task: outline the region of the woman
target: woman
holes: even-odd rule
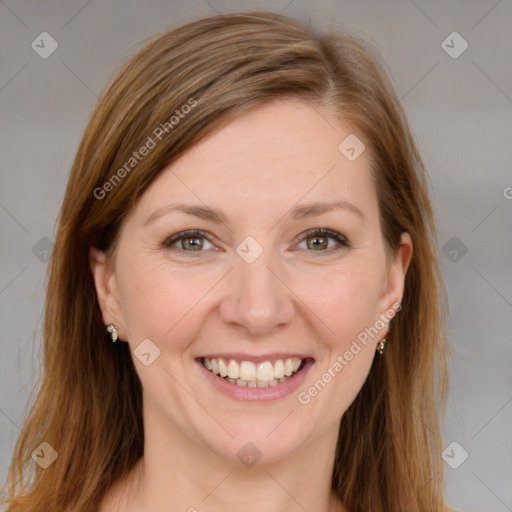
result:
[[[156,36],[124,65],[102,96],[85,132],[69,178],[50,268],[44,335],[44,376],[39,394],[16,445],[8,482],[8,511],[116,511],[205,510],[412,511],[444,511],[439,417],[446,391],[445,336],[442,324],[444,289],[436,259],[435,228],[427,191],[427,176],[402,109],[381,65],[368,45],[347,34],[316,34],[287,18],[266,11],[209,16]]]

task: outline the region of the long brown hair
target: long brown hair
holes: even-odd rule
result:
[[[183,25],[156,36],[126,62],[103,93],[82,138],[67,185],[49,271],[44,327],[44,372],[38,393],[15,447],[7,483],[7,512],[96,511],[108,488],[126,474],[143,455],[142,390],[127,343],[108,344],[88,260],[89,246],[112,252],[121,223],[141,195],[162,170],[198,142],[248,109],[287,95],[327,107],[361,135],[369,149],[379,204],[383,236],[390,251],[397,248],[401,233],[409,232],[415,249],[406,278],[402,309],[392,324],[386,354],[376,358],[364,386],[342,418],[331,486],[351,512],[370,511],[438,512],[444,509],[439,413],[444,407],[446,384],[444,315],[445,291],[438,265],[434,222],[428,194],[428,178],[403,111],[374,48],[347,32],[317,33],[288,18],[265,11],[209,16]],[[42,470],[30,457],[41,442],[47,442],[59,453],[55,463]],[[142,159],[130,160],[150,139],[155,143]]]

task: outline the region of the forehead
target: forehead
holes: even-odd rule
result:
[[[178,200],[203,204],[228,212],[233,208],[237,215],[263,213],[262,204],[288,210],[298,204],[319,201],[343,200],[355,203],[370,216],[376,213],[376,193],[371,175],[368,151],[362,149],[350,127],[338,120],[334,113],[326,108],[297,99],[281,99],[255,108],[240,116],[191,149],[160,174],[141,198],[138,210],[149,215],[151,208]],[[354,147],[354,151],[347,153],[347,144]],[[276,216],[276,210],[269,209],[266,213]],[[355,159],[347,157],[362,151]]]

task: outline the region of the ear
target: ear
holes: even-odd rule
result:
[[[409,233],[404,232],[401,236],[400,244],[396,251],[393,255],[392,260],[388,265],[386,281],[380,302],[380,313],[383,314],[390,310],[394,310],[393,305],[401,303],[404,291],[405,277],[411,261],[413,252],[413,244]]]
[[[120,340],[127,340],[127,334],[120,301],[115,272],[108,260],[106,253],[94,247],[89,247],[89,263],[94,281],[99,304],[102,312],[102,315],[105,325],[113,324],[118,326],[118,336]]]

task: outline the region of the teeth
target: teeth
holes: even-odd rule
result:
[[[227,372],[228,376],[233,379],[238,379],[240,376],[240,368],[237,362],[233,360],[230,360],[228,365]]]
[[[290,376],[293,372],[293,360],[289,358],[288,360],[287,358],[284,364],[284,370],[285,376]]]
[[[228,374],[228,368],[227,368],[223,359],[218,359],[217,362],[218,360],[219,375],[220,373],[221,377],[226,377]],[[231,375],[229,375],[230,378],[235,378]]]
[[[247,381],[251,381],[256,380],[256,368],[255,364],[249,361],[242,361],[240,367],[240,378],[241,378]]]
[[[276,379],[280,379],[284,377],[285,375],[285,371],[284,364],[282,360],[277,360],[274,365],[274,378]]]
[[[257,368],[257,379],[259,380],[266,381],[270,380],[274,378],[274,369],[272,365],[269,361],[265,361],[265,362],[259,364]]]
[[[241,386],[254,387],[272,387],[289,379],[293,374],[297,372],[303,361],[298,358],[289,358],[285,360],[280,359],[275,361],[273,365],[270,361],[261,362],[257,365],[250,361],[241,361],[239,364],[236,360],[230,359],[228,364],[223,358],[203,358],[203,364],[205,368],[215,374],[225,378],[231,383]]]

